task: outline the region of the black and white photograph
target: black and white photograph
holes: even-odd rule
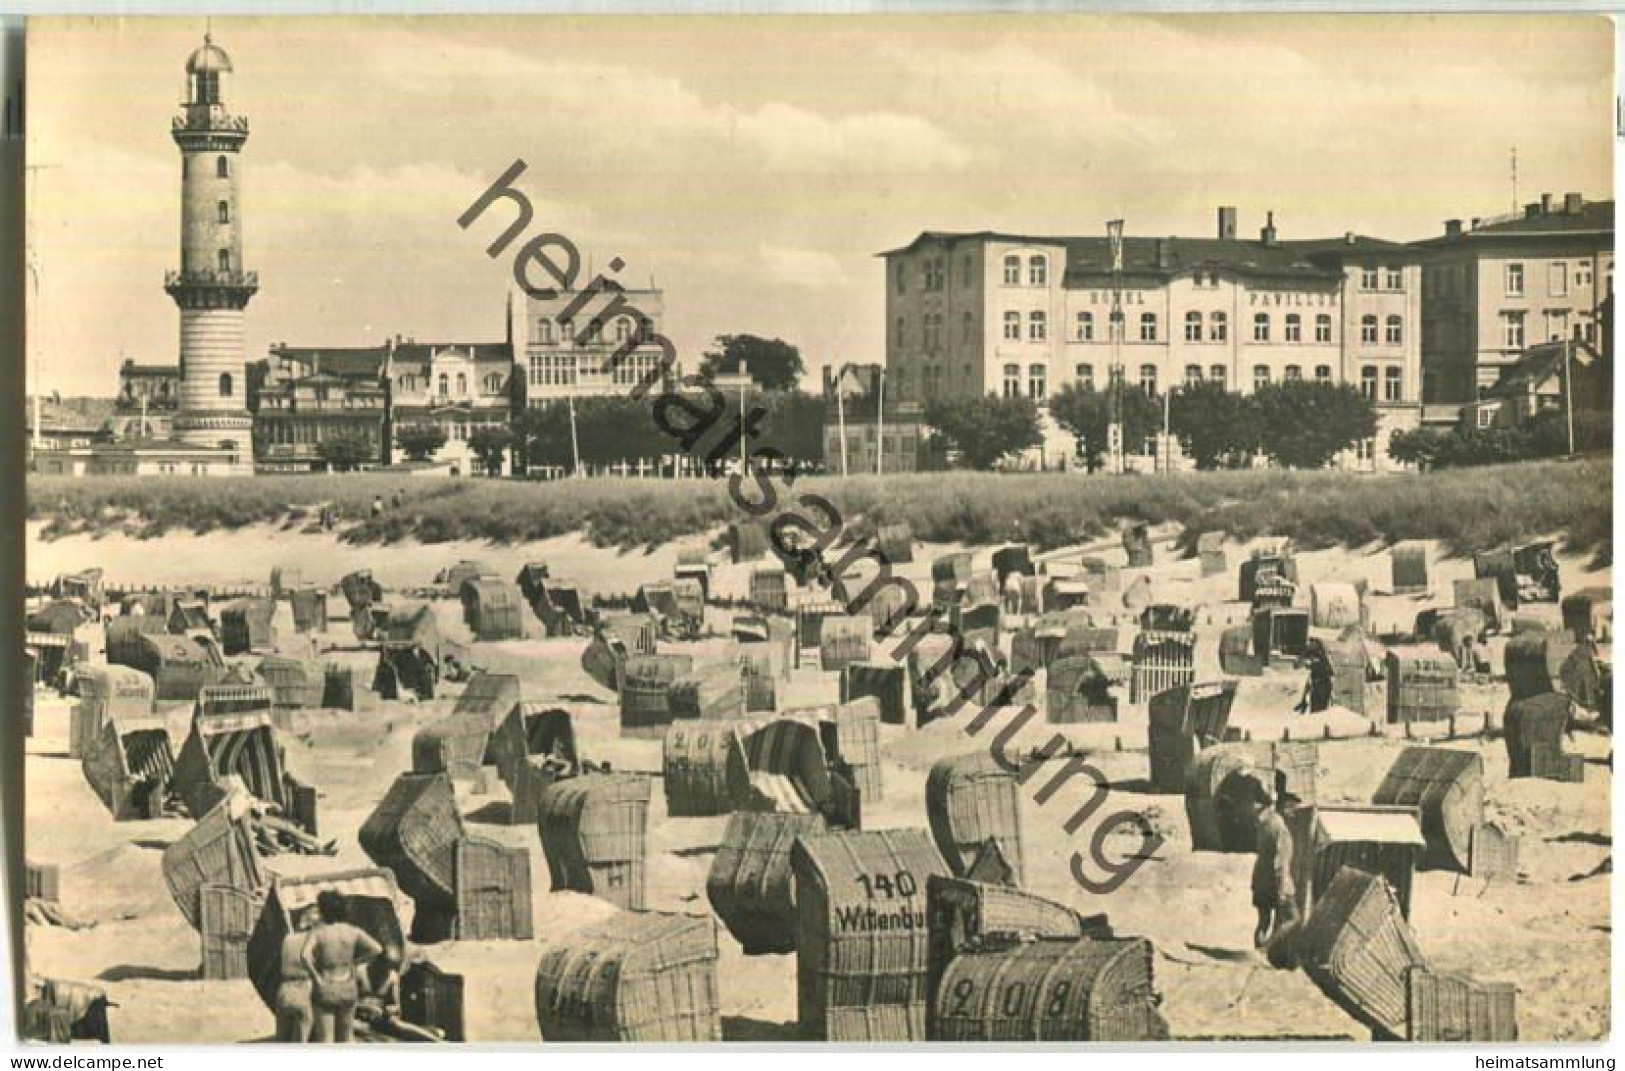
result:
[[[49,15],[26,20],[26,93],[12,98],[23,148],[21,413],[24,692],[9,734],[23,758],[16,1043],[45,1046],[366,1043],[476,1046],[1025,1043],[1465,1044],[1472,1052],[1610,1039],[1615,23],[1585,14],[932,14]]]

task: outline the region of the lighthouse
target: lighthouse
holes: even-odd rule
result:
[[[233,69],[230,58],[206,33],[203,45],[192,53],[186,64],[186,98],[172,124],[172,135],[182,157],[181,208],[181,261],[179,270],[166,273],[165,288],[179,308],[181,381],[178,412],[173,422],[174,434],[187,445],[230,452],[233,472],[253,472],[252,419],[246,406],[244,310],[258,288],[257,274],[244,269],[240,204],[241,151],[248,137],[247,119],[228,112],[225,90]]]

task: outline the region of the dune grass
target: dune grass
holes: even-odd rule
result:
[[[1289,537],[1303,547],[1356,546],[1413,539],[1439,539],[1457,554],[1468,554],[1517,540],[1561,532],[1570,551],[1611,561],[1611,457],[1593,457],[1411,475],[1365,476],[1334,472],[1259,471],[1126,477],[952,472],[847,479],[813,478],[797,481],[794,494],[816,493],[833,501],[846,521],[905,522],[925,541],[983,544],[1020,539],[1046,549],[1090,540],[1129,520],[1181,523],[1191,541],[1202,531],[1222,530],[1237,538]],[[624,548],[650,547],[741,519],[723,481],[607,479],[546,483],[476,480],[430,480],[375,473],[339,476],[266,476],[250,479],[30,477],[29,518],[45,522],[41,538],[119,531],[138,537],[269,524],[288,529],[312,528],[322,504],[335,508],[349,542],[382,545],[410,539],[428,543],[465,539],[514,544],[579,532],[596,545]],[[389,501],[398,492],[403,506],[369,516],[375,494]]]

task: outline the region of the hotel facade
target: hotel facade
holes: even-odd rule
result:
[[[1421,252],[1404,244],[1351,234],[1329,239],[1282,240],[1270,218],[1255,240],[1238,238],[1236,210],[1220,208],[1215,238],[1125,238],[1117,266],[1108,237],[1040,237],[994,233],[924,233],[906,246],[880,254],[886,260],[888,390],[911,402],[990,393],[1028,396],[1042,404],[1069,381],[1106,388],[1116,367],[1127,383],[1156,396],[1176,385],[1213,380],[1242,392],[1293,379],[1354,384],[1376,404],[1379,430],[1342,460],[1345,467],[1373,471],[1395,468],[1385,449],[1390,435],[1419,424],[1421,397]]]

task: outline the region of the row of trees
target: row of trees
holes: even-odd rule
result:
[[[1378,421],[1372,403],[1353,386],[1294,381],[1264,387],[1249,396],[1233,392],[1211,381],[1177,388],[1167,398],[1169,428],[1201,470],[1243,466],[1257,453],[1290,468],[1319,468],[1356,443],[1374,435]],[[925,418],[945,445],[956,452],[963,466],[990,469],[1002,458],[1040,444],[1041,436],[1036,405],[1032,399],[989,396],[939,401],[926,407]],[[1124,442],[1132,449],[1163,430],[1163,403],[1135,386],[1102,391],[1070,382],[1048,402],[1051,418],[1076,438],[1079,460],[1092,472],[1101,467],[1107,455],[1114,408],[1120,408]]]
[[[1341,451],[1374,434],[1377,419],[1371,402],[1353,386],[1294,381],[1271,385],[1246,396],[1209,381],[1177,388],[1166,398],[1168,426],[1201,470],[1241,466],[1261,452],[1280,465],[1296,468],[1322,468]],[[577,400],[572,419],[571,406],[563,401],[515,411],[510,427],[478,429],[467,443],[487,473],[497,474],[510,452],[518,469],[530,466],[616,465],[675,453],[675,446],[651,417],[651,400],[614,396]],[[824,398],[796,391],[805,370],[798,348],[781,340],[729,334],[718,337],[699,365],[702,376],[748,371],[755,388],[742,400],[746,410],[764,409],[754,445],[765,445],[811,465],[823,462],[823,428],[832,415]],[[1004,457],[1038,445],[1042,441],[1037,408],[1031,399],[990,396],[937,400],[924,410],[938,452],[953,451],[967,468],[991,469]],[[1123,440],[1131,450],[1163,430],[1163,401],[1129,385],[1103,391],[1071,382],[1048,401],[1051,417],[1076,438],[1079,460],[1092,472],[1104,464],[1115,409],[1123,425]],[[422,461],[435,455],[447,442],[444,429],[431,423],[398,427],[395,438],[406,458]],[[371,460],[366,442],[343,437],[323,442],[318,451],[331,468],[345,471]],[[1406,460],[1449,465],[1454,444],[1405,442]]]

